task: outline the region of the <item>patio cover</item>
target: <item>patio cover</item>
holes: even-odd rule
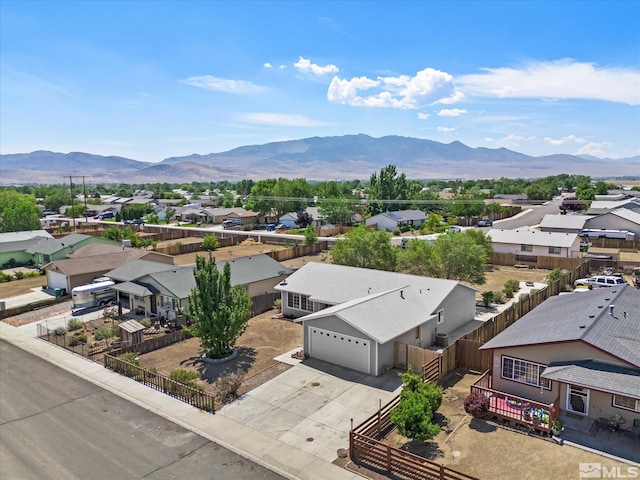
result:
[[[551,363],[544,371],[541,376],[542,378],[597,390],[613,394],[636,398],[640,397],[640,371],[628,368],[590,360],[567,363]]]
[[[133,282],[125,282],[114,285],[112,288],[117,291],[127,293],[131,295],[135,295],[141,297],[145,297],[153,295],[159,293],[157,289],[149,285],[138,284]]]

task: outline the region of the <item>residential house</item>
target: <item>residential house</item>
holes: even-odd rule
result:
[[[492,412],[523,423],[526,419],[515,413],[514,404],[522,411],[522,403],[547,404],[541,409],[553,415],[558,411],[571,414],[580,418],[605,419],[618,415],[626,418],[629,426],[634,418],[640,418],[640,290],[626,286],[598,289],[579,295],[556,296],[547,300],[482,346],[481,350],[489,352],[492,358],[489,374],[471,388],[495,399],[507,398],[512,407],[503,405],[501,410],[492,399]],[[521,397],[509,400],[508,396]]]
[[[592,215],[598,215],[607,213],[611,211],[623,208],[629,210],[640,211],[640,198],[632,197],[634,198],[627,198],[623,200],[613,201],[593,201],[591,204],[587,214]]]
[[[406,226],[410,226],[416,229],[425,223],[427,217],[425,213],[419,210],[401,210],[403,211],[386,212],[370,217],[365,220],[365,226],[376,226],[377,229],[383,229],[390,232],[399,227]]]
[[[588,221],[595,217],[591,215],[574,215],[552,214],[548,214],[543,217],[538,228],[543,232],[568,233],[577,234],[582,230],[589,227],[586,226]]]
[[[474,319],[475,309],[475,290],[471,287],[455,281],[338,265],[310,262],[292,274],[275,288],[281,292],[283,314],[303,324],[304,352],[307,356],[377,376],[394,367],[394,342],[427,347],[435,343],[437,335],[446,336]]]
[[[120,292],[121,298],[128,298],[130,302],[123,302],[123,306],[133,309],[141,308],[146,314],[167,318],[175,317],[180,309],[184,310],[188,309],[188,298],[191,291],[195,286],[194,265],[178,266],[163,265],[143,260],[136,260],[104,274],[108,277],[117,282],[115,289]],[[260,255],[241,257],[228,261],[217,261],[217,266],[221,271],[225,263],[231,263],[231,285],[244,285],[252,298],[275,292],[275,287],[293,271],[265,254]]]
[[[30,230],[28,231],[12,232],[0,233],[0,266],[7,264],[21,265],[29,263],[33,263],[33,256],[26,251],[46,238],[53,239],[52,235],[45,230]]]
[[[322,216],[321,216],[317,207],[306,207],[305,209],[301,210],[309,214],[312,219],[311,225],[314,227],[320,227],[326,224],[326,222]],[[297,222],[298,218],[298,212],[289,212],[279,217],[279,223],[287,226],[291,228],[298,228]]]
[[[588,225],[587,228],[592,229],[617,230],[630,232],[635,234],[635,240],[640,239],[640,209],[636,210],[625,208],[620,208],[613,210],[611,210],[588,221]]]
[[[545,232],[525,227],[520,229],[511,230],[495,229],[490,230],[487,234],[491,239],[493,247],[495,253],[508,253],[515,254],[518,261],[535,262],[538,256],[551,257],[574,258],[578,257],[580,252],[580,239],[576,233],[567,233]]]
[[[119,242],[101,237],[76,233],[72,233],[58,239],[50,238],[43,239],[26,250],[26,253],[30,254],[36,264],[44,266],[47,263],[65,258],[75,250],[92,243],[100,243],[120,246]]]
[[[109,244],[93,243],[76,250],[65,259],[56,260],[43,267],[47,278],[47,284],[49,288],[61,288],[69,292],[76,286],[88,284],[97,278],[102,277],[108,272],[136,259],[141,259],[173,266],[173,257],[156,252]]]

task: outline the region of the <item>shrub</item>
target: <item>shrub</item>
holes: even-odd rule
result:
[[[144,318],[140,320],[139,323],[148,328],[149,327],[151,326],[151,319],[147,318]]]
[[[487,416],[489,412],[490,401],[488,397],[478,393],[470,393],[466,398],[464,402],[464,408],[465,412],[477,418],[483,418]]]
[[[395,227],[392,232],[392,233],[394,236],[398,236],[402,233],[399,227]]]
[[[78,338],[77,339],[80,343],[85,344],[87,341],[87,335],[84,333],[81,334],[79,333],[75,334],[74,333],[74,338]]]
[[[14,277],[18,280],[20,280],[24,278],[25,276],[24,272],[20,271],[16,271],[15,273],[14,271]]]
[[[80,343],[79,339],[75,336],[72,336],[69,340],[68,346],[74,347],[80,344]]]
[[[493,299],[494,303],[498,303],[500,304],[504,303],[504,298],[503,300],[504,293],[501,291],[494,291],[493,294]]]
[[[126,376],[132,376],[139,370],[136,368],[140,366],[138,357],[140,353],[134,352],[117,355],[117,359],[127,363],[123,364],[119,364],[115,371],[116,371]]]
[[[233,400],[238,397],[238,391],[244,379],[245,374],[240,369],[235,372],[232,372],[217,379],[214,384],[215,394],[216,398],[221,402]]]
[[[0,272],[0,282],[9,282],[11,281],[13,277],[10,275],[3,273],[5,272]]]
[[[94,331],[93,335],[95,339],[95,340],[99,341],[109,339],[112,335],[112,330],[108,328],[102,327]]]
[[[216,236],[214,235],[207,235],[203,237],[202,249],[208,251],[212,251],[216,250],[219,246],[219,242]]]
[[[489,307],[490,303],[494,300],[495,292],[491,291],[486,291],[482,293],[483,302],[485,307],[485,308]]]
[[[564,270],[563,270],[559,268],[554,268],[549,274],[547,278],[547,284],[550,285],[554,283],[556,281],[564,276],[565,274]]]
[[[276,299],[274,303],[273,308],[279,310],[277,311],[282,312],[282,299],[280,298],[278,299]]]
[[[201,385],[196,382],[200,377],[197,372],[180,369],[171,372],[169,376],[170,379],[182,384],[203,392],[205,391],[205,388]]]
[[[63,327],[57,327],[54,332],[56,336],[64,336],[66,333],[66,329]]]
[[[509,279],[511,280],[507,280],[504,284],[504,291],[505,295],[509,298],[513,298],[513,293],[520,289],[519,285],[519,281],[515,279]]]
[[[83,328],[84,325],[81,319],[75,318],[71,318],[67,323],[67,331],[72,331],[77,330]]]

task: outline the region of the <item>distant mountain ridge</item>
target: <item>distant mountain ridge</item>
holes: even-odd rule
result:
[[[142,183],[206,181],[302,177],[309,180],[366,179],[386,165],[393,164],[409,178],[434,178],[541,177],[562,173],[575,173],[596,176],[613,176],[636,175],[640,172],[640,156],[616,160],[564,154],[536,157],[529,156],[507,149],[471,148],[458,141],[446,144],[424,139],[396,136],[376,138],[360,134],[331,137],[316,137],[240,147],[224,152],[168,158],[158,163],[144,162],[117,156],[104,156],[80,152],[60,153],[44,151],[0,155],[2,184],[43,183],[63,183],[64,175],[85,175],[88,183]]]

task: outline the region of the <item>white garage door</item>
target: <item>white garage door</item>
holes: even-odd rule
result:
[[[67,281],[67,277],[63,274],[49,270],[47,271],[48,279],[48,288],[62,288],[67,289],[68,287]]]
[[[308,356],[346,367],[369,374],[370,372],[370,341],[364,339],[326,330],[311,326],[307,326],[310,352]]]

